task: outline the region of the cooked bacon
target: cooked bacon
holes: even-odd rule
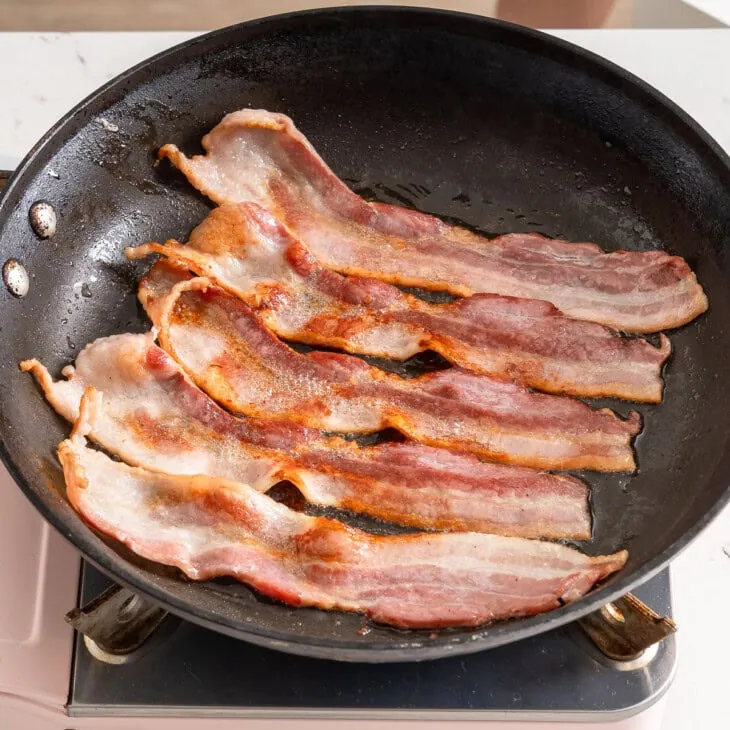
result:
[[[217,207],[191,234],[189,243],[148,244],[128,251],[134,259],[150,253],[164,253],[171,262],[210,278],[248,303],[274,332],[286,339],[401,360],[430,348],[455,364],[481,374],[516,377],[537,390],[591,397],[616,397],[647,402],[662,401],[661,369],[671,350],[668,338],[662,335],[659,349],[640,338],[626,338],[601,325],[567,318],[549,303],[482,293],[447,304],[431,304],[378,280],[343,276],[322,266],[284,226],[258,205],[243,203]],[[157,318],[156,304],[174,284],[189,277],[184,273],[158,261],[140,285],[139,296],[154,322]]]
[[[418,441],[440,447],[469,451],[503,462],[552,469],[594,469],[604,471],[634,470],[635,464],[631,441],[640,428],[640,415],[634,412],[625,422],[608,409],[594,410],[584,403],[568,398],[533,393],[520,384],[472,374],[457,368],[407,379],[378,369],[353,356],[321,352],[299,354],[275,337],[243,301],[210,284],[208,279],[198,278],[176,284],[161,310],[159,336],[162,347],[172,355],[200,387],[228,409],[251,416],[287,420],[335,432],[374,432],[391,427]]]
[[[659,251],[606,253],[593,243],[572,243],[549,239],[537,234],[506,234],[490,240],[417,211],[378,203],[366,203],[337,178],[287,116],[248,108],[228,115],[202,141],[206,154],[187,158],[175,145],[167,144],[159,151],[186,175],[191,184],[216,202],[254,202],[267,209],[296,234],[324,265],[350,275],[371,276],[397,284],[447,290],[459,296],[482,292],[549,301],[570,317],[601,323],[625,331],[647,333],[686,324],[707,309],[707,298],[684,259]]]
[[[97,340],[82,350],[74,366],[63,369],[66,379],[55,382],[38,361],[27,361],[21,366],[35,375],[51,405],[69,422],[78,418],[81,395],[91,385],[104,392],[104,404],[94,421],[93,440],[127,462],[155,471],[186,475],[197,474],[243,482],[263,493],[280,480],[293,481],[311,503],[346,509],[420,528],[484,531],[517,536],[565,538],[590,538],[590,521],[586,485],[575,478],[497,464],[482,463],[473,457],[415,444],[395,443],[362,448],[338,439],[327,439],[299,425],[236,418],[217,406],[187,379],[172,358],[154,344],[152,335],[125,334]]]
[[[377,536],[350,528],[337,521],[295,512],[244,484],[203,476],[175,476],[127,466],[85,446],[98,393],[87,391],[72,437],[59,445],[70,503],[93,527],[113,537],[146,559],[177,567],[195,581],[230,575],[267,596],[292,605],[362,612],[377,621],[403,628],[428,628],[477,625],[494,620],[540,613],[579,599],[598,582],[625,566],[627,552],[591,558],[569,547],[547,542],[474,533]]]

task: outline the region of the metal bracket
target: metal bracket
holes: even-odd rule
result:
[[[66,615],[66,621],[84,636],[85,643],[90,652],[98,659],[110,663],[118,664],[130,661],[157,631],[169,616],[165,610],[134,593],[117,585],[113,585],[84,606],[69,611]]]
[[[630,593],[579,620],[579,624],[595,645],[604,655],[617,662],[636,662],[648,649],[676,631],[677,627],[673,620],[667,617],[662,617]]]

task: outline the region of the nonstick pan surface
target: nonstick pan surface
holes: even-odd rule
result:
[[[668,563],[728,501],[730,412],[726,391],[730,337],[730,165],[721,150],[689,117],[645,83],[596,56],[542,34],[474,16],[412,9],[350,8],[278,16],[217,31],[160,54],[106,85],[65,117],[36,145],[14,176],[0,204],[0,252],[24,263],[31,277],[29,294],[21,300],[0,292],[0,430],[4,458],[15,479],[41,513],[86,556],[116,580],[192,621],[255,643],[304,655],[359,661],[404,661],[467,653],[507,643],[570,622],[629,590]],[[55,373],[94,338],[124,331],[145,331],[150,325],[136,303],[136,282],[146,265],[126,262],[123,247],[153,239],[184,238],[212,207],[166,164],[153,167],[157,148],[174,141],[188,153],[198,151],[200,137],[226,113],[247,106],[288,113],[336,172],[363,195],[455,219],[486,233],[535,231],[576,241],[594,240],[606,249],[664,249],[687,258],[709,295],[710,312],[670,335],[674,351],[666,370],[666,397],[659,407],[601,401],[624,414],[637,407],[646,423],[636,445],[639,467],[635,475],[582,474],[592,488],[594,538],[581,546],[592,554],[629,549],[626,568],[582,601],[534,618],[497,623],[478,630],[400,631],[368,624],[361,616],[287,607],[262,598],[246,587],[229,581],[192,583],[173,570],[145,562],[88,528],[67,503],[54,449],[70,430],[44,401],[31,378],[18,372],[18,361],[37,356]],[[50,201],[58,213],[58,233],[48,241],[39,240],[28,227],[28,207],[38,199]]]

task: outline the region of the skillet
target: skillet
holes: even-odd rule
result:
[[[647,84],[597,56],[541,33],[484,18],[448,12],[399,8],[343,8],[290,14],[241,24],[196,38],[140,64],[98,90],[58,122],[29,153],[12,178],[0,203],[0,264],[11,258],[23,263],[30,276],[29,293],[21,299],[0,291],[0,433],[2,457],[20,487],[47,520],[111,578],[187,619],[250,642],[298,654],[351,661],[406,661],[461,654],[498,646],[574,621],[623,594],[661,569],[704,528],[730,498],[730,413],[725,392],[730,346],[730,163],[716,143],[688,116]],[[184,238],[212,206],[166,163],[154,168],[155,152],[165,142],[176,142],[187,154],[199,151],[199,138],[228,112],[247,106],[288,113],[338,175],[365,196],[445,216],[487,233],[535,231],[572,240],[594,240],[607,249],[664,249],[687,258],[708,294],[711,310],[696,321],[669,334],[675,351],[666,369],[666,396],[659,407],[601,401],[623,414],[636,408],[646,424],[636,443],[639,468],[635,475],[580,474],[592,487],[594,539],[580,546],[592,555],[627,548],[631,557],[625,569],[582,600],[541,616],[493,624],[477,630],[399,631],[373,625],[364,633],[362,616],[280,606],[233,582],[187,582],[175,571],[146,562],[88,528],[67,503],[54,449],[69,431],[43,399],[31,378],[18,372],[18,361],[37,356],[55,373],[95,337],[150,327],[135,298],[136,283],[146,264],[126,262],[123,247],[152,239]],[[41,241],[29,227],[28,209],[38,199],[50,202],[59,216],[56,235]]]

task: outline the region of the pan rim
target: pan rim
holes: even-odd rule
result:
[[[693,526],[655,558],[623,577],[620,573],[607,584],[596,589],[576,603],[536,616],[497,623],[451,635],[446,633],[431,641],[418,634],[412,639],[404,632],[402,643],[360,643],[356,640],[293,637],[290,632],[241,625],[233,619],[200,606],[191,609],[188,602],[139,575],[132,564],[110,548],[73,512],[75,518],[84,530],[72,529],[72,523],[56,512],[24,478],[1,439],[0,456],[13,479],[45,520],[49,522],[89,560],[121,584],[144,595],[188,620],[236,637],[294,653],[331,658],[339,652],[339,659],[373,662],[415,660],[457,655],[495,647],[571,623],[631,590],[660,571],[680,554],[720,513],[730,501],[730,486]],[[293,12],[261,18],[216,30],[184,41],[144,60],[99,87],[56,122],[31,149],[15,170],[0,200],[0,218],[5,217],[22,189],[23,179],[35,160],[49,146],[66,139],[78,116],[95,103],[102,101],[113,90],[145,81],[140,75],[157,63],[169,61],[199,45],[215,43],[227,35],[258,28],[265,33],[292,21],[374,15],[385,17],[408,16],[411,22],[440,20],[456,33],[469,28],[474,36],[495,29],[514,45],[530,43],[547,55],[557,51],[586,65],[606,83],[622,83],[627,94],[638,94],[667,112],[668,122],[686,135],[693,135],[697,150],[702,145],[712,161],[730,175],[730,158],[714,139],[687,113],[662,93],[616,64],[592,52],[549,34],[481,16],[454,11],[392,6],[347,6]]]

